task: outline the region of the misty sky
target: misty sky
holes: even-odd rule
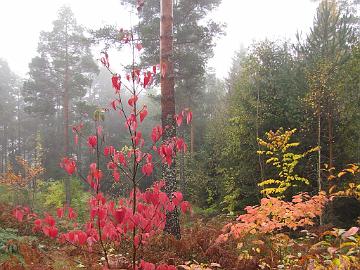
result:
[[[96,28],[106,24],[113,24],[125,28],[130,24],[129,13],[120,5],[119,0],[31,0],[2,0],[0,11],[0,33],[1,37],[0,48],[0,58],[7,60],[12,70],[22,76],[28,72],[28,64],[35,55],[40,31],[44,30],[49,31],[52,27],[52,21],[56,20],[58,10],[63,4],[71,7],[79,23],[90,28]],[[211,15],[216,19],[227,23],[227,36],[221,38],[215,51],[215,57],[209,61],[209,65],[215,68],[217,76],[223,79],[227,74],[235,51],[239,49],[241,45],[248,46],[254,41],[268,38],[272,40],[277,39],[294,39],[296,31],[307,32],[312,24],[317,5],[309,0],[223,0],[222,5]]]

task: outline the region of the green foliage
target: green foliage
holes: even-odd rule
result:
[[[37,191],[33,207],[35,211],[53,212],[55,209],[63,207],[65,202],[65,193],[63,180],[42,180],[37,182]],[[79,216],[81,222],[86,217],[88,201],[90,197],[89,192],[84,187],[78,178],[71,178],[71,183],[72,207]],[[28,205],[31,200],[32,202],[32,194],[27,188],[20,191],[15,191],[0,183],[0,202],[8,204],[11,203],[14,205]]]
[[[7,229],[0,228],[0,251],[4,251],[11,252],[16,251],[17,247],[15,246],[8,246],[8,241],[11,240],[18,240],[19,238],[19,236],[17,234],[17,229],[5,228]]]
[[[300,143],[298,142],[290,142],[297,129],[283,131],[285,130],[281,128],[276,131],[266,132],[267,140],[258,139],[259,145],[265,149],[257,152],[260,155],[267,156],[266,164],[270,164],[277,172],[276,177],[261,181],[258,185],[264,189],[260,190],[262,194],[268,196],[284,197],[285,193],[291,188],[297,187],[303,184],[309,185],[309,180],[298,175],[295,170],[299,162],[309,154],[316,151],[319,148],[313,148],[303,153],[297,154],[289,151],[292,148],[298,147]]]
[[[7,185],[1,184],[0,185],[0,202],[3,203],[7,203],[12,201],[14,195],[11,190]]]
[[[340,158],[342,162],[339,166],[340,168],[350,162],[356,162],[360,160],[360,151],[355,151],[355,149],[360,149],[360,110],[358,109],[360,105],[360,97],[359,93],[360,85],[360,61],[360,43],[352,48],[352,52],[350,58],[339,72],[339,79],[336,87],[339,101],[340,120],[338,126],[338,141],[337,139],[338,148],[341,152]]]
[[[18,190],[12,188],[7,185],[1,184],[0,185],[0,203],[10,204],[15,205],[29,205],[29,204],[32,200],[32,194],[31,190],[26,188]]]
[[[39,191],[37,197],[37,202],[36,204],[37,208],[47,211],[54,211],[54,209],[60,208],[64,206],[65,200],[65,196],[64,183],[60,180],[55,181],[43,181],[39,183]],[[88,200],[90,199],[90,195],[84,188],[80,180],[75,178],[71,178],[71,187],[72,203],[71,205],[75,211],[79,216],[80,220],[84,220],[87,210]]]
[[[30,236],[32,237],[26,236],[20,236],[18,235],[18,231],[17,229],[7,228],[0,228],[0,263],[1,263],[9,259],[13,256],[17,256],[16,257],[20,262],[24,263],[24,261],[22,257],[19,253],[19,243],[23,242],[24,243],[30,243],[36,240],[36,237]]]
[[[247,205],[257,203],[259,199],[259,188],[256,183],[262,178],[261,165],[263,168],[263,161],[257,156],[258,144],[256,138],[268,130],[300,125],[304,115],[301,109],[301,99],[304,95],[302,83],[298,80],[302,77],[287,42],[283,44],[268,41],[264,41],[253,45],[248,51],[240,51],[235,58],[229,81],[229,92],[217,105],[205,130],[206,153],[209,157],[210,166],[204,166],[204,174],[211,178],[214,186],[220,186],[220,196],[221,208],[231,212],[239,210]]]
[[[353,122],[349,125],[343,126],[348,118],[346,115],[353,112],[352,108],[355,104],[345,108],[343,98],[347,95],[354,95],[358,90],[358,86],[353,87],[350,83],[346,87],[346,93],[343,92],[344,82],[349,75],[354,79],[358,77],[350,73],[345,75],[348,71],[345,71],[352,54],[352,47],[358,43],[358,23],[356,11],[356,5],[349,2],[344,5],[344,1],[324,0],[319,3],[316,15],[314,19],[314,24],[306,38],[304,44],[299,40],[297,52],[302,56],[299,60],[307,82],[304,109],[308,106],[307,110],[308,116],[304,124],[307,130],[308,144],[321,146],[321,155],[319,158],[321,163],[327,163],[332,167],[345,165],[350,160],[346,160],[347,153],[344,153],[342,139],[347,137],[342,135],[343,133],[351,134],[352,125],[357,125]],[[316,134],[321,137],[318,139],[310,134]],[[356,130],[352,136],[358,136]]]

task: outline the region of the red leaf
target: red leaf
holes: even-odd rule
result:
[[[118,170],[116,169],[114,169],[113,172],[113,177],[115,182],[119,182],[120,180],[120,174]]]
[[[89,165],[90,171],[92,174],[97,170],[97,164],[93,162],[94,163],[92,163]]]
[[[15,218],[20,222],[22,222],[24,215],[24,214],[21,210],[17,209],[16,209],[14,213]]]
[[[145,104],[141,112],[140,113],[140,122],[142,122],[148,114],[147,107]]]
[[[50,226],[52,227],[44,227],[43,230],[44,234],[50,237],[51,238],[56,238],[56,237],[58,233],[58,229],[54,226]]]
[[[136,134],[136,136],[133,136],[133,138],[135,141],[135,145],[138,146],[140,142],[141,146],[142,146],[144,140],[142,138],[142,133],[139,131],[137,131]],[[141,156],[140,159],[138,162],[141,160]]]
[[[34,222],[34,226],[33,230],[34,232],[42,230],[41,229],[42,221],[40,219],[36,219]]]
[[[135,46],[138,51],[141,51],[143,47],[141,43],[137,43]]]
[[[152,68],[153,72],[153,74],[156,74],[157,68],[155,64]]]
[[[151,78],[150,76],[145,75],[144,78],[143,87],[146,88],[146,87],[149,83]]]
[[[88,146],[94,148],[96,147],[97,143],[97,136],[93,135],[94,136],[89,136],[88,139]]]
[[[112,146],[106,146],[104,149],[104,156],[113,155],[114,155],[115,151],[115,148]]]
[[[111,103],[112,108],[115,110],[118,108],[116,108],[116,104],[118,101],[117,100],[113,100]]]
[[[142,173],[145,175],[150,176],[152,174],[153,170],[153,164],[151,163],[146,163],[142,168]]]
[[[179,206],[182,200],[183,200],[183,196],[181,192],[174,192],[173,195],[172,202],[173,202],[175,206]]]
[[[132,73],[133,73],[132,76],[134,77],[137,76],[135,77],[140,77],[140,69],[134,69]]]
[[[115,153],[114,157],[114,161],[119,163],[123,165],[124,166],[126,166],[126,162],[124,154],[122,152],[118,152],[116,153]]]
[[[58,218],[62,218],[63,217],[64,209],[62,208],[58,208],[57,210],[57,214]]]
[[[122,223],[124,220],[126,213],[126,209],[124,208],[119,208],[121,209],[117,209],[114,214],[114,216],[115,220],[119,223]]]
[[[155,270],[155,265],[153,263],[149,263],[142,260],[140,264],[141,269],[144,270]]]
[[[131,130],[134,131],[136,130],[138,126],[137,121],[137,119],[134,114],[131,114],[126,121],[125,124],[126,127],[130,127]]]
[[[78,242],[80,245],[84,245],[86,243],[87,239],[88,238],[86,233],[82,231],[78,231],[77,234]]]
[[[76,164],[74,160],[67,158],[63,158],[61,164],[60,162],[60,167],[64,169],[69,175],[71,175],[75,172],[76,166]]]
[[[128,101],[128,103],[132,108],[137,101],[138,99],[138,96],[137,95],[133,95]]]
[[[182,151],[186,152],[186,145],[183,139],[181,138],[177,138],[176,141],[176,147],[178,151],[184,150]]]
[[[180,208],[183,213],[186,213],[187,210],[190,210],[190,203],[186,201],[184,201],[180,203]]]
[[[55,224],[55,220],[51,215],[47,215],[43,221],[49,225],[50,226],[54,226]]]
[[[193,118],[192,113],[191,111],[188,111],[187,116],[187,124],[189,124],[192,120],[192,116]]]
[[[103,174],[101,170],[95,170],[97,171],[93,172],[93,176],[99,183],[100,180],[103,176]]]
[[[162,127],[158,125],[159,126],[154,127],[152,130],[151,138],[152,138],[153,143],[156,143],[161,137],[163,133]]]
[[[156,269],[157,270],[174,270],[178,269],[174,266],[172,265],[163,264],[159,265]]]
[[[147,162],[147,163],[151,163],[152,161],[152,155],[149,153],[148,153],[146,158]]]
[[[180,115],[176,115],[174,116],[176,121],[177,126],[180,127],[182,123],[183,119],[183,117],[181,113]]]
[[[77,215],[70,206],[68,209],[68,217],[71,221],[71,219],[75,219],[77,216]]]
[[[121,77],[118,75],[114,75],[112,78],[112,85],[115,90],[116,93],[119,93],[121,86]]]

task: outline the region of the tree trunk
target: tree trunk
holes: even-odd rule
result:
[[[164,131],[163,138],[164,143],[176,135],[176,128],[174,116],[175,114],[174,78],[174,71],[172,59],[173,53],[173,0],[161,0],[160,27],[160,64],[162,72],[161,73],[161,98],[162,120],[162,126]],[[164,164],[162,168],[163,177],[166,183],[165,190],[167,195],[171,198],[171,194],[177,190],[175,159],[171,165]],[[180,240],[181,234],[180,235],[179,215],[178,211],[176,208],[174,211],[166,213],[166,220],[165,231],[173,235]]]
[[[317,130],[318,128],[317,135],[318,156],[318,176],[318,180],[317,178],[318,184],[318,190],[319,192],[322,191],[322,187],[321,170],[321,117],[320,104],[318,109],[317,116],[318,125]],[[319,216],[319,221],[320,225],[323,225],[323,219],[322,212]]]
[[[65,68],[64,89],[64,102],[63,100],[64,106],[64,152],[65,156],[69,156],[69,81],[68,58],[68,44],[67,37],[68,39],[67,24],[66,27],[66,31],[65,44],[66,48],[65,63]],[[70,176],[66,176],[65,179],[65,186],[66,202],[67,206],[71,206],[71,195]]]
[[[257,93],[256,112],[256,138],[258,149],[259,152],[262,149],[258,140],[260,137],[260,89],[258,86]],[[260,172],[260,179],[262,183],[264,180],[264,171],[262,155],[258,154],[258,161]],[[259,192],[256,194],[260,194],[261,188],[258,186],[260,185],[256,185]]]
[[[178,152],[179,156],[180,154],[179,163],[180,161],[179,168],[179,174],[180,180],[179,178],[180,184],[181,191],[184,191],[186,186],[185,179],[185,153],[183,152]],[[181,128],[181,137],[184,138],[185,132],[184,128]]]
[[[195,131],[194,122],[191,122],[190,127],[190,149],[191,157],[192,159],[194,154],[195,140]]]
[[[8,136],[7,127],[8,129],[7,125],[4,125],[4,142],[3,146],[4,156],[4,172],[7,173],[8,169]]]
[[[317,167],[318,173],[317,177],[318,185],[318,189],[319,193],[322,189],[321,178],[321,115],[319,111],[318,110],[317,116],[318,120],[317,135],[318,156],[318,163]]]
[[[329,153],[329,163],[330,175],[334,174],[333,173],[334,162],[333,145],[333,125],[332,121],[333,121],[331,113],[329,113],[328,116],[328,135]]]
[[[22,152],[21,148],[22,144],[21,124],[21,107],[20,100],[21,92],[19,87],[17,97],[17,121],[18,127],[17,125],[18,131],[18,139],[17,144],[18,142],[17,149],[17,156],[20,156]]]
[[[3,139],[4,141],[4,136],[2,137],[1,146],[1,156],[0,154],[1,161],[0,166],[1,164],[1,173],[4,173],[4,146]],[[3,131],[2,129],[3,132],[4,130],[4,126],[2,126]]]
[[[78,153],[77,158],[78,166],[79,174],[82,175],[83,168],[82,157],[82,140],[80,137],[78,140]]]

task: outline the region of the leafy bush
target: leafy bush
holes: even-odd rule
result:
[[[360,269],[360,236],[358,227],[353,227],[348,230],[335,228],[331,231],[327,231],[321,235],[323,240],[313,245],[310,249],[307,258],[307,269],[320,270],[353,270]]]
[[[301,194],[294,196],[292,202],[287,202],[277,198],[262,198],[260,206],[249,206],[245,208],[246,213],[237,217],[237,222],[228,224],[223,228],[224,232],[218,239],[219,243],[225,241],[232,237],[236,239],[240,239],[249,233],[251,234],[262,233],[273,233],[283,229],[294,229],[314,224],[314,219],[322,214],[322,210],[327,200],[325,193],[320,193],[317,195],[312,197],[306,194]]]
[[[43,181],[39,183],[39,191],[37,197],[36,204],[37,208],[46,211],[53,211],[64,206],[65,199],[65,195],[64,184],[62,180],[58,180],[54,181]],[[74,210],[78,213],[80,220],[84,220],[85,214],[88,210],[88,202],[90,198],[90,194],[85,189],[83,185],[78,178],[72,178],[71,181],[72,185],[71,186],[72,206]]]
[[[6,229],[0,228],[0,263],[2,263],[7,260],[14,256],[18,259],[18,261],[22,263],[23,259],[20,250],[20,245],[23,244],[28,244],[32,242],[36,239],[35,237],[21,236],[18,235],[18,231],[17,229],[7,228]],[[1,269],[1,264],[0,267]]]
[[[299,175],[294,171],[300,161],[309,154],[317,150],[319,148],[313,148],[303,153],[297,154],[289,151],[289,149],[300,146],[300,142],[290,142],[297,129],[283,131],[285,130],[281,128],[274,132],[270,131],[266,133],[267,140],[257,139],[260,146],[267,150],[258,151],[258,154],[267,156],[266,164],[271,164],[273,168],[277,171],[276,177],[264,180],[258,184],[262,188],[261,193],[265,195],[280,197],[284,197],[285,192],[291,188],[304,184],[309,185],[309,180]]]

